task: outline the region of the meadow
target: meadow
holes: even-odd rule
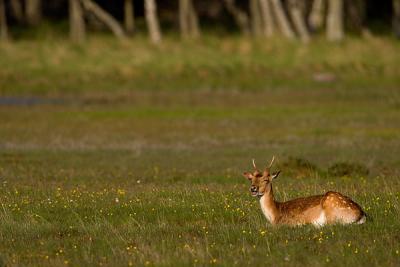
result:
[[[340,45],[318,42],[305,46],[277,41],[269,44],[239,39],[208,39],[178,44],[172,38],[160,47],[153,47],[140,39],[135,43],[119,43],[97,36],[83,47],[66,44],[56,38],[46,41],[18,41],[11,45],[2,45],[0,51],[0,255],[0,266],[346,266],[400,266],[400,224],[399,220],[400,190],[400,91],[399,44],[391,40],[350,40]],[[280,201],[330,190],[339,191],[357,201],[368,214],[369,219],[365,225],[314,227],[270,227],[261,213],[257,199],[250,196],[249,185],[241,173],[251,169],[251,158],[260,166],[268,163],[272,156],[276,155],[276,166],[283,174],[273,183],[276,196]]]

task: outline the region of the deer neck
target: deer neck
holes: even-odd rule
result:
[[[278,217],[278,210],[276,202],[275,203],[272,187],[271,183],[270,185],[269,183],[269,187],[264,194],[260,199],[260,203],[262,211],[264,215],[271,224],[275,223]]]

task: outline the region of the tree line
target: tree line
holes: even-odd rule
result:
[[[118,39],[126,39],[137,31],[137,21],[141,20],[145,22],[149,38],[154,43],[161,43],[163,38],[163,22],[169,20],[176,24],[182,38],[200,38],[202,31],[202,23],[215,20],[222,24],[226,24],[240,31],[243,35],[268,38],[278,35],[288,39],[298,39],[305,43],[311,42],[314,33],[323,33],[329,41],[337,42],[342,40],[348,31],[367,35],[371,33],[368,27],[370,16],[389,18],[393,33],[400,38],[400,0],[385,0],[381,1],[369,0],[169,0],[165,1],[147,0],[120,0],[116,1],[74,0],[0,0],[0,40],[10,40],[11,27],[37,27],[44,19],[55,20],[69,20],[69,30],[70,38],[73,42],[80,43],[84,42],[89,30],[94,25],[101,25],[110,30]]]

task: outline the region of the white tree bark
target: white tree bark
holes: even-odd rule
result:
[[[329,41],[333,41],[335,42],[343,40],[344,36],[343,14],[344,7],[343,2],[343,0],[329,0],[328,10],[327,21],[327,38]]]
[[[155,0],[145,0],[145,15],[148,28],[151,41],[156,44],[160,43],[162,38],[160,30],[160,28],[157,15],[157,8]]]
[[[69,13],[70,33],[70,37],[72,41],[76,43],[80,43],[84,41],[86,33],[82,7],[80,1],[81,0],[69,0]]]
[[[283,35],[289,39],[295,39],[295,34],[292,28],[291,27],[287,17],[284,11],[284,9],[280,0],[271,0],[272,8],[274,14],[277,20],[277,23],[280,30],[283,34]]]
[[[131,34],[133,33],[135,29],[135,25],[134,8],[133,0],[125,0],[124,3],[124,21],[125,29],[127,33]]]
[[[307,43],[310,41],[310,35],[305,22],[305,17],[303,13],[303,9],[301,5],[301,4],[305,4],[304,2],[302,3],[298,0],[290,0],[289,3],[289,11],[291,15],[294,26],[302,42]]]
[[[324,23],[325,6],[326,4],[325,0],[313,0],[312,8],[311,11],[308,22],[312,30],[315,31],[321,29]]]
[[[111,30],[117,38],[122,39],[124,39],[126,36],[123,29],[116,19],[115,19],[107,12],[92,0],[81,0],[83,5],[86,10],[92,13]]]
[[[273,16],[269,0],[259,0],[261,12],[262,21],[263,25],[263,32],[264,36],[269,37],[270,37],[273,35],[274,31],[274,27]]]

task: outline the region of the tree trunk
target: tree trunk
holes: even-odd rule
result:
[[[179,18],[181,33],[183,38],[194,37],[198,37],[200,34],[197,15],[193,4],[192,0],[180,0],[179,3]]]
[[[249,21],[247,14],[241,10],[235,5],[234,0],[224,0],[225,6],[227,10],[233,17],[236,23],[241,31],[244,35],[248,35],[250,34],[250,30]]]
[[[93,14],[111,30],[117,38],[122,39],[124,39],[126,36],[123,29],[117,20],[116,20],[108,13],[92,0],[81,0],[85,9]]]
[[[289,3],[289,10],[294,26],[302,41],[302,42],[307,43],[310,41],[310,35],[307,28],[305,21],[305,17],[303,13],[304,8],[305,7],[300,5],[305,4],[304,1],[296,0],[290,0]]]
[[[157,8],[155,0],[145,0],[145,15],[151,41],[156,44],[160,43],[162,38],[159,25],[157,14]]]
[[[358,33],[362,33],[364,26],[365,13],[366,5],[365,0],[354,0],[350,1],[345,1],[345,14],[346,28],[347,28],[352,31]]]
[[[84,41],[85,37],[85,25],[82,8],[80,1],[81,0],[69,0],[69,10],[70,32],[70,37],[72,41],[76,43],[80,43]]]
[[[393,29],[394,33],[397,38],[400,38],[400,0],[393,0]]]
[[[309,16],[309,20],[308,21],[312,31],[316,31],[321,29],[324,23],[325,11],[326,0],[313,0],[311,12]]]
[[[39,24],[41,20],[42,16],[41,7],[41,0],[27,0],[26,3],[25,9],[26,13],[26,20],[28,24],[34,26]]]
[[[24,20],[23,8],[22,4],[20,0],[11,0],[10,3],[11,10],[15,18],[18,23],[22,23]]]
[[[249,5],[250,3],[249,10],[250,8],[251,22],[252,32],[254,36],[260,36],[262,32],[262,23],[260,9],[259,1],[257,0],[250,0]]]
[[[339,41],[343,40],[344,36],[343,21],[343,11],[344,7],[343,4],[343,0],[329,0],[328,10],[327,21],[327,39],[330,41]]]
[[[270,37],[273,35],[274,29],[274,25],[272,12],[269,0],[259,0],[261,13],[262,20],[263,26],[263,32],[264,36],[269,37]]]
[[[192,37],[196,38],[200,36],[200,29],[199,25],[198,18],[195,7],[192,0],[190,0],[189,13],[189,24],[191,28],[191,33]]]
[[[128,34],[132,34],[134,32],[135,28],[134,9],[134,7],[133,0],[125,0],[124,3],[124,19],[125,29]]]
[[[0,0],[0,41],[7,41],[8,39],[8,33],[7,20],[6,13],[5,2],[4,0]]]
[[[293,39],[295,38],[295,34],[291,27],[287,17],[285,13],[284,9],[280,0],[271,0],[272,9],[274,14],[275,15],[277,20],[278,26],[285,37],[290,38],[288,39]]]
[[[188,18],[189,10],[189,0],[179,0],[179,19],[181,34],[183,38],[185,38],[189,37],[189,22]]]

